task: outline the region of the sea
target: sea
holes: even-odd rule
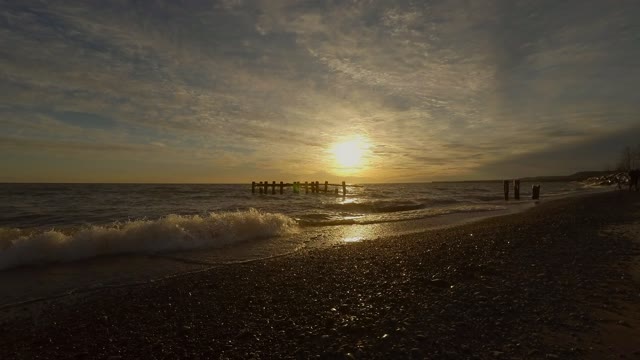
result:
[[[451,182],[446,183],[378,184],[349,184],[344,196],[341,187],[336,195],[333,185],[326,194],[322,183],[319,193],[294,193],[289,186],[283,192],[252,193],[251,184],[0,184],[0,289],[0,308],[34,300],[114,286],[126,286],[208,269],[289,254],[301,251],[445,227],[525,210],[542,201],[609,190],[609,187],[588,186],[578,182],[543,182],[540,200],[531,200],[531,183],[521,183],[521,200],[504,201],[502,182]]]

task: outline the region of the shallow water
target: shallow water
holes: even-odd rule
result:
[[[232,245],[244,246],[259,239],[289,237],[295,234],[332,232],[335,225],[350,225],[377,224],[439,217],[445,219],[453,214],[466,214],[471,217],[520,209],[528,204],[530,184],[523,183],[522,201],[504,202],[501,183],[428,183],[424,184],[378,184],[348,187],[347,196],[337,196],[333,193],[293,194],[289,188],[285,194],[252,194],[250,185],[80,184],[0,184],[0,270],[23,265],[74,261],[102,255],[127,254],[153,254],[179,251],[228,247]],[[548,183],[543,185],[543,198],[550,198],[601,190],[574,183]],[[285,245],[272,240],[262,251],[265,255],[276,255],[304,245],[304,241]]]
[[[0,297],[0,305],[98,287],[143,282],[183,272],[282,255],[305,249],[323,247],[454,225],[489,217],[521,211],[535,205],[528,199],[530,186],[523,183],[522,200],[504,202],[501,183],[440,183],[436,184],[380,184],[349,188],[346,197],[324,194],[251,194],[250,185],[196,185],[0,184],[0,278],[0,286],[6,290]],[[605,188],[590,188],[577,183],[543,183],[542,200],[609,190]]]

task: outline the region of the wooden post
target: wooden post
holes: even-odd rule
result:
[[[538,200],[540,195],[540,185],[533,185],[532,188],[532,199],[534,200]]]
[[[316,181],[315,184],[316,193],[320,193],[320,185],[319,181]]]
[[[308,194],[308,181],[305,181],[305,194]]]
[[[280,181],[280,187],[279,191],[280,189],[280,194],[284,194],[283,193],[284,184],[283,181]]]
[[[325,181],[324,186],[324,193],[327,193],[328,189],[328,181]]]
[[[259,192],[262,196],[263,192],[263,185],[262,180],[259,184]]]
[[[346,196],[346,182],[344,181],[342,181],[343,195],[344,196]]]
[[[256,184],[254,180],[252,183],[252,194],[255,194],[255,186]]]
[[[516,180],[518,179],[514,180],[514,198],[517,200],[521,199],[520,198],[520,180]]]
[[[268,185],[269,187],[268,181],[264,181],[264,194],[267,195],[268,193]]]
[[[509,182],[508,180],[504,180],[503,182],[504,190],[504,197],[505,201],[508,201],[509,199]]]
[[[275,195],[276,193],[276,181],[273,181],[272,184],[272,194]]]

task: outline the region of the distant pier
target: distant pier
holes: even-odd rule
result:
[[[257,193],[262,194],[267,194],[271,193],[273,195],[277,194],[277,189],[279,194],[284,194],[284,188],[291,188],[293,193],[299,193],[303,191],[305,194],[312,193],[332,193],[339,194],[341,187],[342,189],[342,195],[346,197],[347,189],[347,185],[345,181],[340,184],[329,183],[327,180],[322,183],[318,181],[305,181],[304,183],[297,181],[290,183],[271,181],[273,182],[265,181],[258,181],[260,182],[253,181],[251,189],[253,194]]]

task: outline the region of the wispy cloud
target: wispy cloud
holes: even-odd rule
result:
[[[199,162],[212,169],[210,181],[217,181],[214,169],[225,169],[225,180],[243,181],[253,173],[266,172],[294,176],[322,172],[340,174],[329,156],[329,145],[352,134],[366,135],[372,145],[365,168],[357,176],[374,181],[419,180],[484,177],[503,173],[493,165],[536,154],[552,154],[633,127],[640,109],[635,97],[640,71],[632,60],[640,56],[637,42],[639,6],[633,2],[557,1],[361,1],[329,3],[316,1],[157,1],[152,4],[123,2],[26,0],[0,3],[0,93],[1,148],[11,148],[11,156],[30,153],[57,161],[74,153],[73,159],[89,159],[98,155],[125,159],[128,152],[138,153],[139,162],[162,164],[162,159],[186,166]],[[601,152],[613,154],[618,150],[612,145]]]

